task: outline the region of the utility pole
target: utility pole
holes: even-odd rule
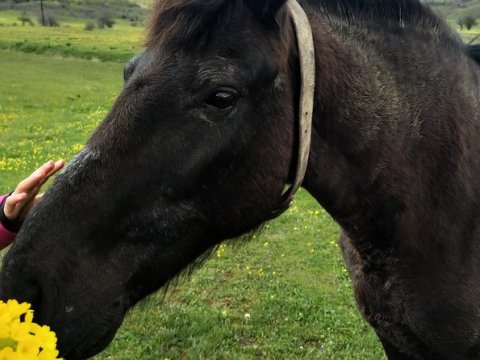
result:
[[[42,26],[45,26],[44,12],[43,5],[43,0],[40,0],[41,12]]]

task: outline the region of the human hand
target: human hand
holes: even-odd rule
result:
[[[50,160],[34,172],[27,178],[20,182],[13,193],[6,199],[4,207],[4,214],[11,222],[25,217],[32,207],[35,204],[40,200],[42,195],[39,195],[42,185],[52,176],[65,166],[64,160],[60,160],[56,162]]]

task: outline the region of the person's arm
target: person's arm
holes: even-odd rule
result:
[[[14,240],[17,232],[19,231],[24,219],[34,204],[38,202],[42,195],[39,195],[39,191],[44,183],[64,166],[64,160],[56,161],[50,161],[43,165],[28,177],[19,183],[14,191],[9,195],[4,195],[0,197],[0,250],[11,244]]]
[[[8,194],[0,197],[0,231],[0,250],[6,247],[12,243],[16,236],[16,233],[8,229],[8,225],[6,226],[3,224],[6,223],[3,211],[4,205],[6,200],[9,195]]]

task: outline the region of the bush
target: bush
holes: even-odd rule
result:
[[[464,25],[469,31],[473,26],[477,25],[477,23],[476,19],[470,16],[464,16],[466,17],[459,18],[457,22],[460,26],[462,30],[463,30]]]
[[[95,25],[92,21],[88,21],[85,25],[84,30],[88,31],[92,31],[95,27]]]
[[[115,23],[115,22],[112,18],[110,12],[107,10],[105,10],[98,16],[97,21],[97,27],[101,29],[106,28],[104,27],[112,28]]]
[[[44,23],[42,23],[42,19],[41,14],[38,18],[39,23],[45,25],[43,26],[57,27],[60,25],[52,11],[45,11],[44,14]]]
[[[27,23],[32,26],[34,26],[34,24],[29,15],[24,11],[23,11],[18,18],[19,21],[21,21],[23,26]]]

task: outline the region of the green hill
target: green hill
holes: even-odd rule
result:
[[[115,18],[127,19],[133,22],[142,22],[147,13],[146,6],[129,0],[43,0],[44,10],[53,14],[58,17],[64,17],[90,19],[94,19],[100,14],[107,11]],[[40,12],[40,0],[0,0],[0,10],[13,10],[38,15]]]

